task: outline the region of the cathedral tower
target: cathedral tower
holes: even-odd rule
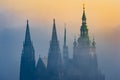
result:
[[[54,18],[53,23],[52,37],[52,38],[50,42],[50,46],[48,56],[48,62],[47,66],[49,77],[50,79],[48,80],[60,80],[61,78],[61,65],[62,67],[61,55],[59,45],[59,40],[58,42],[56,27],[55,20]]]
[[[33,46],[30,35],[29,24],[27,19],[27,24],[26,31],[25,40],[23,45],[23,49],[21,57],[20,72],[20,80],[34,80],[34,76],[35,66],[35,54]]]
[[[80,35],[77,42],[76,43],[76,39],[73,44],[74,45],[73,50],[73,61],[75,65],[74,68],[75,69],[73,73],[76,73],[77,72],[76,80],[105,80],[104,75],[102,75],[100,71],[98,69],[97,58],[96,51],[95,40],[93,39],[92,43],[90,42],[89,37],[87,25],[86,20],[87,20],[85,12],[85,7],[83,4],[83,10],[82,21],[82,25],[80,31]]]
[[[74,42],[74,47],[77,47],[72,50],[76,53],[73,53],[73,58],[76,64],[82,68],[83,68],[88,71],[87,68],[90,64],[89,65],[90,61],[89,63],[90,59],[89,61],[90,57],[89,51],[90,49],[90,44],[88,30],[86,20],[85,7],[83,4],[83,10],[82,21],[82,25],[80,31],[81,34],[80,35],[77,42],[76,41],[76,45]]]

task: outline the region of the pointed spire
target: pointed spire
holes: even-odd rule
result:
[[[67,67],[69,55],[68,46],[66,44],[66,24],[64,24],[65,28],[64,29],[64,39],[63,52],[63,59],[64,67]]]
[[[85,8],[85,4],[83,4],[83,11],[82,22],[84,24],[86,24],[86,19]]]
[[[34,48],[31,42],[30,33],[28,19],[27,21],[26,32],[25,36],[25,40],[23,46],[22,54],[21,57],[20,72],[20,80],[33,80],[34,78],[34,74],[33,74],[35,71],[35,53]]]
[[[25,39],[25,43],[31,42],[30,32],[29,25],[29,21],[27,20],[26,32]]]
[[[45,65],[40,56],[39,54],[39,57],[36,68],[36,76],[37,80],[46,80],[47,73]]]
[[[48,75],[50,75],[52,76],[49,76],[49,80],[60,80],[62,73],[61,74],[62,65],[61,54],[59,44],[59,42],[57,38],[57,34],[56,30],[55,19],[53,19],[53,27],[52,36],[52,40],[50,42],[50,46],[48,54],[48,58],[47,63],[48,61],[47,65]]]
[[[64,46],[66,46],[66,24],[63,25],[65,25],[64,34]]]
[[[56,28],[55,19],[53,19],[53,24],[52,37],[52,41],[57,41],[57,35]]]
[[[37,64],[37,68],[45,68],[44,62],[42,60],[39,54],[39,58]]]
[[[92,46],[95,47],[96,47],[96,43],[94,37],[93,38]]]
[[[82,21],[81,32],[81,36],[84,37],[88,35],[88,29],[86,23],[86,19],[85,8],[85,4],[83,4],[83,10]]]
[[[76,39],[76,35],[74,38],[74,41],[73,44],[75,48],[77,45]]]

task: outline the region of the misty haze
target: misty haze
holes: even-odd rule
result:
[[[44,1],[36,1],[38,0],[33,1],[25,0],[27,1],[19,0],[12,0],[14,1],[6,0],[0,2],[0,80],[120,80],[120,40],[120,25],[119,5],[117,0],[113,1],[106,0],[106,1],[102,0],[97,2],[93,0],[89,1],[68,1],[70,0],[62,1],[58,1],[53,0],[49,1],[48,0]],[[84,2],[86,5],[81,4]]]

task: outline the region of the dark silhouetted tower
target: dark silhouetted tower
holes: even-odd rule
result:
[[[28,21],[27,19],[27,24],[26,31],[25,40],[23,46],[22,54],[21,57],[20,72],[20,80],[34,80],[34,76],[35,66],[35,54],[32,42],[31,41],[30,33]]]
[[[61,55],[60,51],[59,44],[57,37],[56,25],[55,24],[55,20],[54,18],[53,23],[52,37],[52,38],[50,42],[50,46],[48,56],[48,62],[47,67],[49,76],[49,80],[61,80],[61,65],[62,67]]]
[[[68,51],[68,47],[66,43],[66,28],[65,26],[64,34],[64,38],[63,51],[63,61],[64,65],[67,65],[68,63],[69,55]]]

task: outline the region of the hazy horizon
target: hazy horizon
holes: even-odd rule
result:
[[[119,5],[120,1],[118,0],[101,0],[97,1],[93,0],[90,1],[86,0],[50,0],[52,1],[46,0],[40,0],[42,1],[36,0],[5,0],[0,0],[0,65],[0,80],[19,80],[19,71],[20,59],[23,46],[24,37],[25,37],[26,22],[27,18],[29,20],[31,35],[36,55],[36,62],[39,55],[40,54],[42,58],[43,56],[48,54],[49,46],[49,45],[51,38],[53,22],[53,18],[57,19],[56,20],[56,24],[58,37],[60,44],[61,53],[62,53],[63,39],[64,27],[64,23],[68,24],[67,25],[67,43],[69,47],[70,57],[72,54],[73,41],[75,36],[79,37],[80,31],[82,12],[82,6],[83,2],[85,3],[87,20],[88,30],[89,28],[90,39],[92,40],[93,36],[95,37],[98,58],[99,68],[105,75],[106,76],[106,80],[120,80],[120,61],[119,63],[120,57],[120,35],[119,37],[120,31],[120,17],[119,13],[120,7]]]

